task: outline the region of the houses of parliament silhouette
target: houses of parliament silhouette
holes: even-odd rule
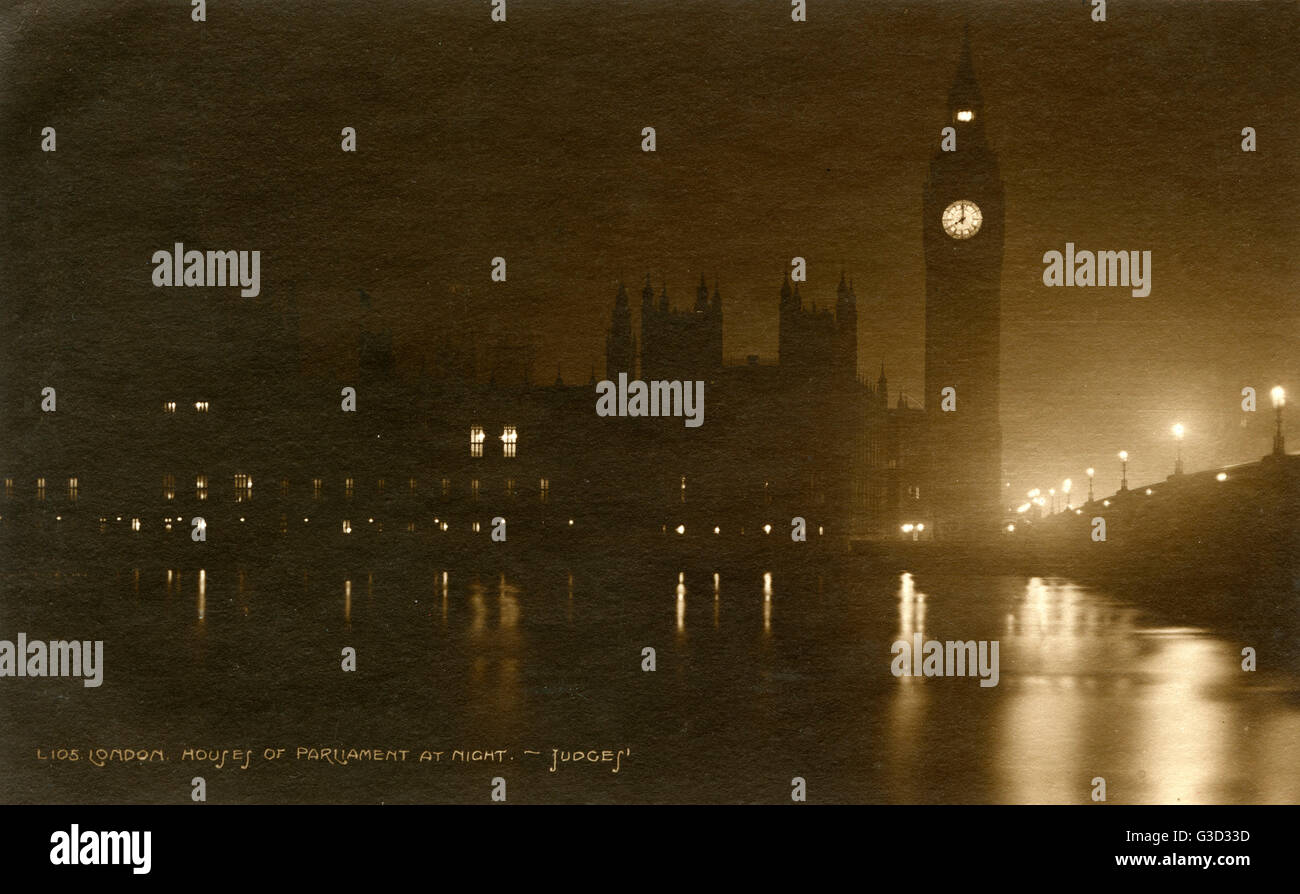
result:
[[[980,536],[1000,529],[1002,510],[998,392],[1003,200],[996,157],[985,141],[984,108],[966,39],[948,105],[958,151],[936,151],[923,190],[921,233],[926,265],[925,408],[911,406],[901,394],[891,404],[884,367],[874,383],[859,375],[857,295],[852,281],[841,274],[832,310],[808,305],[798,282],[774,282],[771,300],[780,332],[777,362],[724,363],[722,290],[701,279],[690,309],[673,309],[665,287],[644,282],[636,328],[627,287],[619,284],[606,340],[606,377],[706,381],[707,414],[700,429],[657,418],[602,418],[595,413],[594,382],[534,384],[526,346],[472,339],[464,295],[444,299],[433,359],[414,382],[397,379],[391,337],[369,321],[373,301],[365,292],[355,380],[310,380],[299,375],[298,311],[291,284],[268,283],[259,300],[219,297],[170,309],[155,327],[171,336],[142,364],[175,371],[162,380],[145,370],[123,390],[54,365],[11,390],[0,531],[10,547],[76,552],[89,536],[154,550],[160,537],[188,549],[201,516],[207,544],[234,543],[278,557],[309,544],[384,540],[488,545],[497,518],[508,522],[508,543],[599,534],[618,537],[643,534],[723,544],[742,538],[791,542],[792,518],[804,518],[808,539],[898,538],[904,524],[935,538]],[[47,384],[59,392],[56,412],[42,412],[40,394]],[[347,388],[355,390],[355,412],[344,412]],[[955,394],[955,412],[941,406],[946,393]]]

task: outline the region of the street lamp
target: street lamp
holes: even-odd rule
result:
[[[1128,487],[1126,473],[1128,454],[1126,450],[1122,450],[1117,454],[1122,463],[1122,473],[1120,491],[1127,491]]]
[[[1280,386],[1275,386],[1271,391],[1272,402],[1275,409],[1276,421],[1276,427],[1274,437],[1273,452],[1274,456],[1282,456],[1285,452],[1282,415],[1285,402],[1285,390]]]
[[[1181,452],[1181,446],[1185,431],[1184,426],[1180,423],[1176,423],[1172,428],[1172,432],[1176,439],[1177,445],[1177,456],[1175,470],[1175,475],[1180,477],[1183,473],[1183,464]]]
[[[1065,502],[1067,512],[1071,507],[1069,497],[1072,487],[1072,480],[1068,478],[1063,481],[1063,491],[1065,495]]]
[[[1056,491],[1053,487],[1049,491],[1049,495],[1051,498],[1051,512],[1053,515],[1056,511],[1056,503],[1055,499]]]
[[[1091,467],[1085,470],[1088,477],[1089,492],[1088,493],[1088,502],[1091,503],[1094,501],[1093,490],[1093,478],[1095,473],[1095,469]]]

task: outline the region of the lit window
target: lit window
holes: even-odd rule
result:
[[[479,499],[480,489],[480,481],[477,479],[473,479],[471,488],[472,492],[472,499],[476,501]]]
[[[505,426],[501,438],[503,445],[503,455],[506,457],[515,457],[518,437],[516,426]]]
[[[410,493],[415,493],[417,488],[416,485],[416,478],[412,477],[408,479],[408,488]]]
[[[342,534],[351,534],[351,525],[350,520],[342,520]]]
[[[476,521],[472,523],[472,528],[475,533],[479,533],[481,529],[480,522]]]
[[[287,515],[281,514],[280,518],[279,533],[283,534],[287,533]]]
[[[972,110],[959,110],[957,113],[957,120],[961,122],[969,122],[973,121],[974,115]]]
[[[280,482],[280,497],[286,497],[289,495],[289,480],[286,478],[282,478]]]
[[[322,478],[313,478],[313,500],[320,500],[322,491]]]
[[[14,482],[13,478],[5,478],[5,494],[6,498],[12,499],[14,495]]]
[[[515,478],[507,478],[505,486],[505,490],[507,497],[513,498],[515,495]]]
[[[483,443],[485,439],[485,433],[481,426],[475,425],[471,427],[470,437],[471,457],[481,457],[483,454]]]
[[[140,532],[140,519],[137,517],[131,519],[131,528],[133,532]]]
[[[45,489],[46,485],[45,478],[42,477],[37,479],[37,499],[43,501],[45,498]]]
[[[236,474],[234,477],[235,489],[235,498],[236,502],[242,502],[251,500],[251,493],[252,483],[251,476],[244,474]]]
[[[541,502],[545,503],[549,501],[549,479],[541,477],[539,485],[539,493]]]
[[[75,502],[77,501],[79,494],[79,481],[77,477],[68,477],[68,497],[70,501]]]
[[[345,499],[352,499],[354,491],[354,479],[350,477],[345,479]]]
[[[441,478],[441,493],[443,498],[447,498],[449,496],[450,482],[448,478]]]
[[[165,474],[163,483],[164,499],[169,501],[175,499],[175,476],[172,474]]]
[[[206,500],[208,495],[208,482],[207,477],[203,475],[196,476],[196,496],[198,500]]]
[[[208,401],[199,401],[194,404],[196,412],[201,413],[208,413],[209,405]]]
[[[164,412],[170,414],[174,414],[176,410],[176,401],[167,401],[164,405]]]
[[[377,483],[377,489],[378,493],[383,494],[385,491],[386,483],[386,479],[380,478]]]
[[[415,533],[415,523],[416,522],[412,521],[407,523],[407,527],[406,528],[407,532],[411,533]]]

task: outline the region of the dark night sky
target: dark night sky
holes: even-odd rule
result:
[[[701,271],[722,281],[726,356],[776,355],[776,293],[792,255],[810,261],[805,299],[830,304],[842,263],[856,278],[862,370],[873,378],[884,360],[892,386],[920,400],[923,351],[922,184],[938,139],[965,21],[969,21],[990,139],[1000,157],[1007,196],[1003,307],[1003,413],[1006,470],[1017,492],[1098,466],[1101,490],[1117,484],[1116,449],[1128,448],[1135,481],[1163,477],[1172,461],[1171,422],[1186,423],[1188,468],[1252,458],[1268,451],[1265,426],[1237,439],[1240,388],[1286,383],[1300,405],[1300,151],[1300,19],[1296,2],[1110,3],[1106,24],[1090,22],[1087,3],[850,3],[811,0],[808,24],[790,23],[788,2],[510,2],[508,24],[491,24],[486,3],[210,3],[206,24],[191,23],[187,2],[80,5],[54,10],[28,2],[0,14],[0,138],[6,247],[0,256],[8,381],[28,386],[55,358],[108,375],[162,337],[160,304],[230,299],[211,291],[152,288],[150,254],[181,239],[195,248],[261,249],[264,292],[289,279],[298,285],[307,373],[344,374],[354,368],[359,286],[377,298],[376,314],[395,331],[400,365],[414,371],[437,333],[436,300],[453,282],[469,289],[486,330],[519,334],[537,343],[537,378],[582,381],[598,366],[617,278],[665,280],[676,305],[689,303]],[[1154,289],[1140,300],[1123,289],[1044,289],[1041,255],[1069,241],[1083,248],[1152,250]],[[492,255],[508,258],[509,283],[494,286],[487,276]],[[338,150],[342,126],[358,128],[359,154]],[[58,153],[40,153],[40,129],[58,128]],[[1240,152],[1241,127],[1257,128],[1259,152]],[[658,153],[640,152],[640,129],[657,128]]]

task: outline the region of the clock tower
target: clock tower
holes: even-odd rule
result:
[[[1003,505],[999,408],[1000,322],[1000,287],[1003,253],[1003,189],[997,159],[986,140],[983,99],[975,78],[967,31],[953,86],[949,92],[945,139],[932,160],[923,193],[923,240],[926,266],[925,335],[925,409],[927,422],[923,499],[936,539],[962,539],[994,533],[1001,521]]]

